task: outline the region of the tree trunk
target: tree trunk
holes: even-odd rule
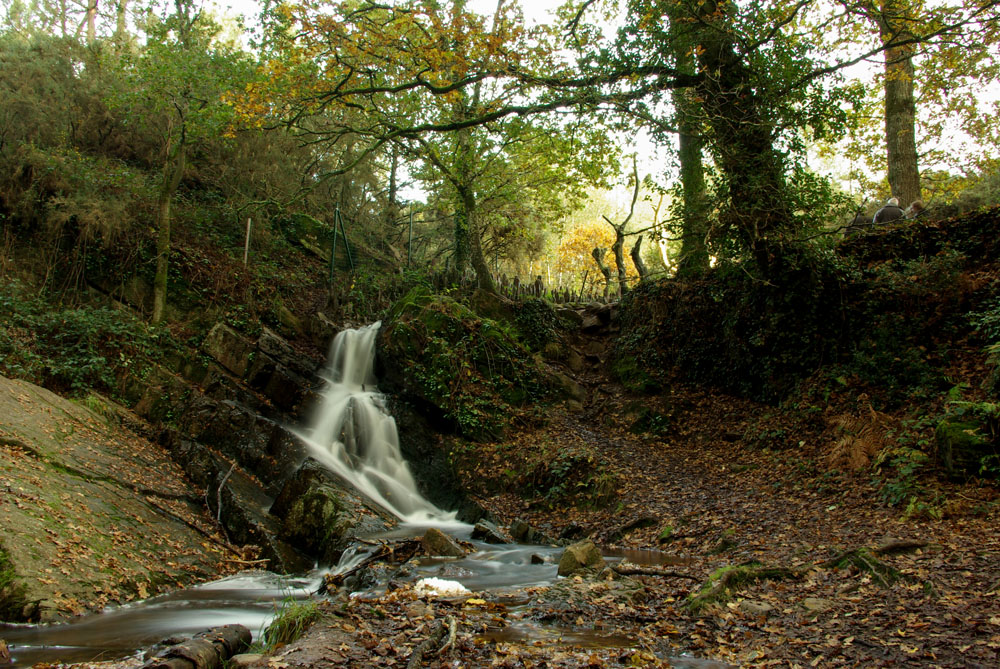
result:
[[[648,271],[641,257],[641,246],[643,239],[642,235],[639,235],[631,250],[630,255],[639,274],[640,282],[645,281],[648,277]]]
[[[728,1],[706,0],[701,7],[701,17],[705,25],[698,30],[699,52],[698,58],[705,77],[698,87],[713,136],[716,159],[728,187],[730,203],[723,215],[723,223],[735,229],[740,240],[753,256],[758,267],[767,275],[773,262],[781,253],[782,239],[792,221],[784,175],[784,162],[774,146],[775,128],[766,111],[753,73],[734,48],[734,37],[726,14],[732,10]]]
[[[116,7],[116,26],[114,36],[115,41],[120,49],[124,45],[127,34],[127,12],[128,0],[118,0]]]
[[[399,208],[397,200],[398,194],[398,181],[399,151],[397,145],[392,145],[390,152],[390,165],[387,204],[385,212],[386,231],[391,231],[395,226],[399,213]]]
[[[595,247],[592,252],[592,256],[597,264],[605,280],[604,290],[603,292],[604,300],[607,301],[609,297],[611,281],[611,269],[604,263],[603,259],[606,253],[605,249],[599,247]]]
[[[699,107],[690,90],[677,89],[672,92],[678,136],[678,155],[682,193],[681,212],[682,227],[680,256],[677,271],[678,276],[693,276],[702,274],[709,269],[709,255],[706,242],[708,234],[708,212],[702,154],[703,142],[698,123]],[[687,12],[681,5],[671,3],[668,7],[668,13],[671,23],[671,44],[677,70],[687,74],[695,74],[696,70],[690,40],[681,27]]]
[[[96,20],[98,8],[98,0],[88,0],[88,3],[86,13],[87,35],[87,43],[92,45],[96,38]]]
[[[471,264],[476,275],[478,288],[496,294],[498,291],[482,251],[481,238],[476,219],[476,205],[475,196],[470,187],[466,188],[462,194],[464,217],[466,221]]]
[[[614,226],[616,240],[612,246],[612,251],[614,256],[617,274],[617,278],[619,289],[619,297],[623,296],[628,292],[627,277],[627,269],[624,258],[624,246],[625,242],[624,233],[624,226]]]
[[[885,131],[887,154],[887,171],[891,194],[899,199],[900,205],[904,208],[921,197],[915,134],[916,117],[914,91],[913,44],[888,47],[884,52],[885,64],[884,104],[885,108]],[[884,44],[908,38],[909,34],[905,29],[903,3],[898,0],[883,0],[882,8],[881,35]]]
[[[179,186],[185,166],[186,158],[186,147],[182,138],[177,143],[173,151],[168,150],[168,157],[164,164],[163,179],[158,198],[156,261],[156,269],[153,288],[153,310],[151,322],[156,325],[163,321],[167,290],[168,265],[171,241],[171,204],[173,196]]]

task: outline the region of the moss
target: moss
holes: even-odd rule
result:
[[[739,565],[730,565],[719,569],[712,573],[697,593],[690,595],[686,603],[687,608],[693,613],[698,613],[711,604],[724,602],[731,598],[735,592],[746,586],[760,581],[797,579],[801,577],[801,572],[791,569],[782,567],[766,566],[756,562]]]
[[[294,502],[284,521],[283,537],[309,553],[321,554],[343,536],[344,524],[341,520],[343,505],[337,492],[330,488],[321,486],[307,492]]]
[[[20,581],[8,554],[0,544],[0,621],[9,622],[24,622],[28,619],[25,614],[29,604],[26,597],[26,587]]]
[[[478,441],[501,437],[516,409],[544,399],[548,391],[537,363],[513,335],[507,324],[480,317],[463,305],[448,297],[435,295],[420,287],[412,290],[392,307],[380,334],[380,377],[397,390],[432,405],[466,437]]]
[[[662,391],[662,385],[640,367],[636,358],[628,355],[620,355],[612,362],[612,373],[623,386],[631,391],[646,394],[654,394]]]
[[[828,568],[845,569],[853,567],[864,573],[870,574],[876,583],[883,587],[889,587],[901,579],[903,575],[897,570],[877,559],[873,553],[866,548],[861,548],[843,552],[822,565]]]
[[[950,476],[958,478],[979,473],[983,459],[995,453],[995,446],[987,436],[982,424],[975,421],[947,419],[937,425],[935,436],[939,459]]]

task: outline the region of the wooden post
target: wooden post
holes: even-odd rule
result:
[[[247,218],[246,234],[244,254],[244,266],[247,266],[248,262],[248,257],[252,223],[252,218]]]
[[[407,264],[408,269],[411,263],[412,250],[413,228],[413,216],[412,205],[411,203],[409,214],[409,230],[408,243]]]

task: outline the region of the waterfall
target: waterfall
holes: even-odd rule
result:
[[[455,522],[455,513],[443,511],[424,498],[418,491],[411,472],[400,451],[398,433],[394,419],[386,410],[384,396],[378,392],[373,370],[375,340],[381,323],[377,322],[364,328],[341,331],[333,341],[327,367],[322,374],[326,383],[321,404],[310,429],[301,435],[317,460],[351,484],[363,494],[407,523],[420,524],[438,524]]]

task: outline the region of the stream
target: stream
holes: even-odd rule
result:
[[[256,640],[283,604],[289,601],[307,599],[319,588],[326,569],[299,576],[282,576],[267,572],[248,572],[82,617],[66,623],[50,625],[0,625],[0,636],[10,644],[14,667],[27,667],[37,663],[63,663],[115,659],[140,653],[168,639],[190,636],[209,628],[234,623],[246,625]],[[416,582],[419,578],[434,577],[458,581],[474,592],[488,591],[494,595],[511,595],[514,603],[510,610],[516,611],[516,592],[523,588],[549,584],[556,580],[556,561],[563,548],[518,544],[497,545],[473,541],[476,551],[462,559],[422,556],[410,573],[396,580]],[[633,641],[627,637],[567,628],[520,619],[507,628],[487,636],[493,640],[511,642],[559,637],[566,644],[584,648],[606,646],[629,647]],[[675,564],[679,561],[662,552],[640,551],[612,551],[607,557],[610,564],[622,559],[645,565]],[[402,525],[390,534],[376,538],[402,538],[422,535],[427,525]],[[445,529],[455,537],[468,540],[471,527],[454,525]],[[362,597],[378,594],[385,586],[384,582],[355,594]],[[532,556],[541,557],[542,564],[532,564]],[[702,667],[723,666],[714,663],[697,665]]]
[[[113,659],[137,655],[168,640],[172,643],[212,627],[235,623],[245,625],[257,639],[280,609],[289,601],[309,598],[319,588],[326,573],[347,570],[362,554],[349,552],[334,569],[317,569],[307,575],[283,576],[261,571],[244,573],[53,625],[0,625],[0,637],[9,643],[14,667],[24,667],[39,663],[63,663]],[[332,346],[323,399],[309,428],[298,431],[314,457],[401,521],[395,530],[371,539],[399,539],[421,536],[428,527],[437,527],[459,539],[470,540],[471,526],[455,521],[455,513],[441,510],[421,495],[402,455],[394,419],[386,412],[384,397],[377,391],[373,370],[375,339],[380,323],[339,333]],[[462,559],[421,556],[406,573],[395,573],[394,579],[412,581],[432,577],[456,581],[472,591],[511,596],[513,610],[517,609],[518,590],[555,582],[560,547],[472,542],[476,550]],[[558,637],[564,644],[580,647],[631,647],[631,638],[521,620],[489,637],[497,641],[523,641]],[[677,559],[657,551],[616,551],[608,553],[609,562],[624,559],[642,565],[679,564]],[[721,667],[727,665],[689,658],[677,658],[675,666]],[[385,588],[385,582],[362,586],[357,596],[375,595]]]

